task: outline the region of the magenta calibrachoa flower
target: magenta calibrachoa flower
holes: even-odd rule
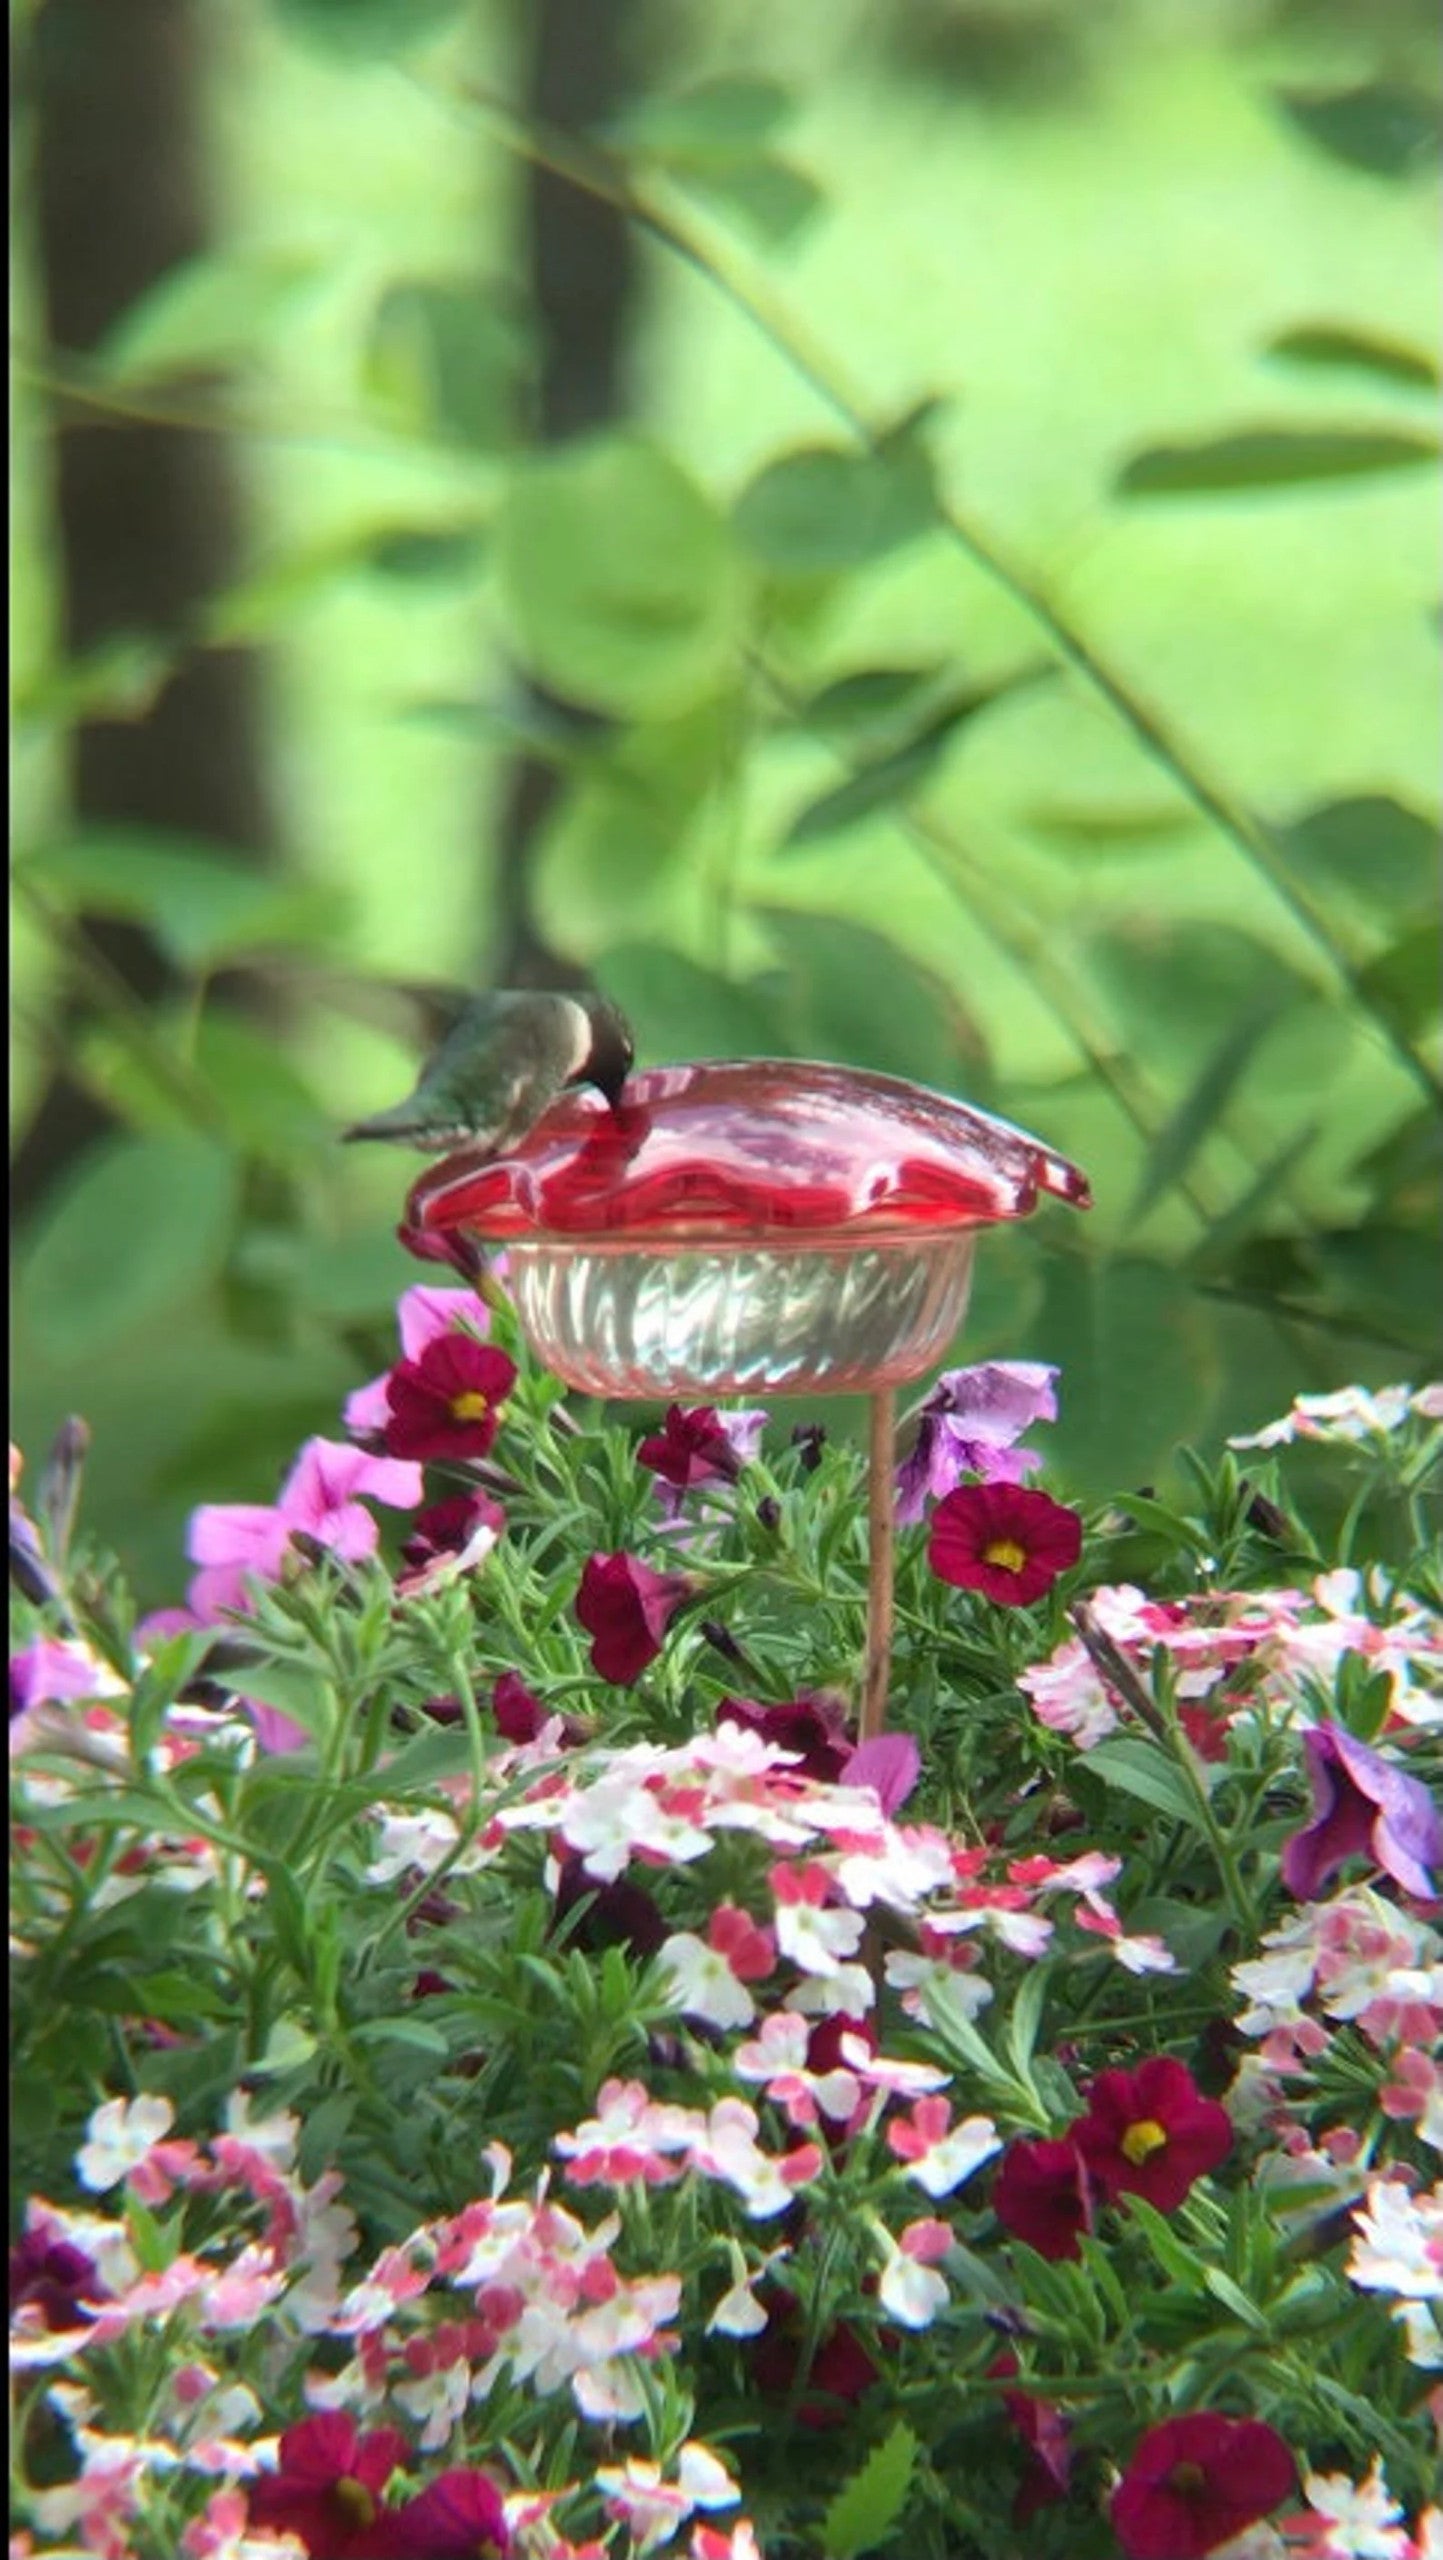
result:
[[[397,1305],[397,1319],[403,1362],[417,1362],[432,1343],[450,1334],[461,1332],[476,1340],[484,1339],[489,1327],[489,1311],[471,1290],[418,1285],[405,1290]],[[383,1440],[389,1418],[388,1386],[391,1372],[386,1372],[351,1394],[344,1407],[345,1427],[360,1439]]]
[[[298,2536],[312,2560],[400,2560],[396,2517],[383,2509],[383,2493],[392,2475],[406,2463],[409,2449],[403,2435],[390,2427],[362,2434],[350,2417],[337,2412],[316,2415],[287,2430],[280,2439],[278,2472],[255,2482],[249,2490],[249,2520],[254,2523]]]
[[[632,1555],[620,1553],[592,1555],[585,1566],[576,1602],[577,1619],[592,1638],[591,1661],[599,1676],[615,1685],[630,1685],[660,1652],[664,1636],[674,1616],[700,1589],[695,1577],[679,1572],[657,1572]]]
[[[1088,2090],[1088,2111],[1072,2126],[1070,2135],[1095,2185],[1108,2196],[1135,2192],[1164,2213],[1175,2210],[1198,2178],[1220,2165],[1233,2146],[1233,2129],[1225,2107],[1201,2095],[1186,2066],[1172,2057],[1151,2057],[1133,2071],[1106,2070],[1097,2074]]]
[[[1111,2520],[1127,2560],[1200,2560],[1271,2512],[1296,2485],[1296,2463],[1284,2440],[1262,2422],[1197,2412],[1171,2419],[1150,2430],[1137,2445],[1111,2504]]]
[[[385,1444],[391,1456],[426,1461],[467,1461],[485,1457],[495,1440],[502,1407],[515,1384],[518,1370],[506,1354],[459,1332],[448,1332],[429,1342],[416,1359],[403,1361],[388,1375]]]
[[[927,1561],[940,1579],[959,1587],[976,1590],[1005,1605],[1024,1605],[1042,1596],[1061,1573],[1076,1565],[1081,1551],[1082,1524],[1079,1515],[1046,1495],[1001,1482],[961,1488],[946,1495],[932,1515]]]
[[[1093,2190],[1085,2158],[1072,2139],[1034,2139],[1022,2137],[1007,2145],[992,2191],[993,2209],[1004,2229],[1051,2261],[1078,2257],[1080,2236],[1093,2228]]]
[[[743,1465],[755,1456],[768,1417],[765,1409],[726,1411],[709,1406],[686,1408],[674,1403],[666,1412],[661,1432],[647,1436],[638,1444],[637,1459],[678,1492],[708,1482],[735,1482]]]

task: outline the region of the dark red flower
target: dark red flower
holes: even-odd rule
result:
[[[928,1563],[940,1579],[1008,1605],[1023,1605],[1040,1597],[1060,1574],[1076,1564],[1081,1550],[1082,1524],[1078,1514],[1042,1493],[1003,1481],[961,1487],[944,1496],[933,1513],[928,1546]]]
[[[391,2474],[407,2460],[408,2448],[400,2432],[386,2427],[361,2436],[349,2415],[333,2412],[315,2415],[281,2434],[278,2471],[251,2481],[247,2488],[249,2521],[298,2536],[313,2560],[397,2560],[397,2514],[382,2509],[382,2493]]]
[[[645,1437],[638,1446],[637,1457],[656,1474],[679,1489],[710,1481],[735,1481],[743,1461],[715,1407],[684,1408],[674,1403],[666,1412],[662,1432]]]
[[[547,1711],[515,1671],[506,1671],[497,1680],[492,1691],[492,1711],[498,1730],[506,1741],[519,1745],[535,1740],[547,1720]]]
[[[388,1375],[385,1445],[390,1455],[420,1460],[465,1460],[483,1457],[495,1440],[500,1408],[514,1385],[517,1373],[514,1363],[501,1351],[458,1330],[430,1341],[416,1360],[404,1360]]]
[[[855,2330],[844,2322],[838,2322],[822,2337],[810,2362],[804,2391],[794,2413],[799,2424],[820,2432],[847,2423],[847,2411],[879,2378],[879,2368]],[[749,2360],[757,2388],[768,2397],[788,2398],[797,2384],[807,2331],[797,2299],[781,2288],[773,2288],[767,2301],[768,2325],[750,2345]]]
[[[1003,2153],[992,2194],[993,2209],[1005,2229],[1051,2261],[1078,2257],[1080,2235],[1092,2229],[1092,2191],[1087,2166],[1074,2141],[1018,2138]]]
[[[827,1691],[804,1692],[791,1702],[769,1706],[750,1699],[723,1697],[717,1711],[718,1721],[729,1721],[759,1734],[764,1740],[801,1755],[798,1774],[819,1782],[840,1780],[855,1748],[846,1733],[845,1711],[842,1701]]]
[[[55,2332],[86,2325],[94,2307],[110,2299],[109,2289],[103,2284],[91,2259],[78,2247],[39,2227],[25,2231],[9,2253],[9,2300],[12,2313],[29,2304],[38,2309],[48,2330]]]
[[[644,1958],[656,1952],[668,1934],[668,1925],[655,1901],[643,1888],[622,1877],[604,1883],[587,1873],[580,1851],[563,1860],[557,1886],[555,1907],[557,1918],[565,1918],[580,1902],[588,1905],[567,1940],[591,1954],[617,1944]]]
[[[616,1685],[629,1685],[658,1654],[669,1622],[696,1590],[692,1577],[681,1573],[658,1573],[625,1552],[592,1555],[586,1562],[575,1606],[579,1623],[593,1637],[591,1661],[599,1676]]]
[[[1186,2065],[1170,2057],[1150,2057],[1134,2071],[1106,2070],[1097,2074],[1088,2093],[1088,2112],[1071,2127],[1071,2137],[1104,2194],[1138,2193],[1162,2213],[1176,2209],[1198,2177],[1212,2170],[1229,2154],[1233,2139],[1232,2124],[1222,2104],[1201,2095]]]
[[[1041,2508],[1066,2497],[1071,2475],[1071,2450],[1067,2423],[1058,2407],[1024,2391],[1003,2391],[1002,2405],[1027,2450],[1027,2466],[1013,2503],[1013,2523],[1023,2525]],[[1018,2372],[1018,2360],[1011,2352],[996,2357],[988,2368],[989,2376],[1005,2380]]]
[[[1141,2439],[1111,2503],[1111,2522],[1128,2560],[1198,2560],[1267,2515],[1296,2485],[1294,2458],[1280,2436],[1264,2423],[1197,2412],[1158,2424]]]
[[[505,1527],[505,1513],[500,1505],[480,1491],[449,1496],[418,1511],[410,1536],[401,1544],[400,1555],[407,1566],[417,1571],[446,1557],[463,1555],[484,1530],[497,1537]]]
[[[511,2547],[500,2491],[483,2472],[459,2468],[441,2474],[404,2507],[394,2520],[393,2560],[504,2560]]]

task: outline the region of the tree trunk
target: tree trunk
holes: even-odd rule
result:
[[[632,232],[625,216],[544,168],[529,164],[530,299],[541,339],[539,432],[542,442],[557,442],[608,423],[626,408],[624,369],[636,263]],[[539,0],[535,15],[527,109],[537,120],[572,132],[595,128],[618,106],[623,92],[625,35],[630,0]],[[496,875],[495,977],[500,985],[568,987],[586,973],[551,949],[538,934],[529,909],[531,851],[561,787],[555,767],[536,758],[521,757],[513,769],[503,817]],[[563,715],[567,707],[540,696]]]
[[[38,256],[51,341],[64,352],[87,352],[157,276],[208,246],[202,119],[202,9],[195,0],[50,0],[37,19],[28,62]],[[56,531],[66,650],[80,654],[120,632],[180,636],[197,603],[227,582],[237,567],[238,493],[218,436],[95,417],[56,425],[54,461]],[[144,718],[85,722],[71,739],[71,797],[76,823],[124,824],[199,835],[262,859],[272,837],[265,795],[257,663],[247,652],[209,651],[189,655]],[[16,1205],[29,1205],[110,1122],[102,1105],[60,1073],[50,1085],[12,1170]],[[143,930],[95,919],[87,930],[142,999],[162,997],[174,981],[163,955]],[[85,1018],[82,1000],[66,1000],[67,1039]]]

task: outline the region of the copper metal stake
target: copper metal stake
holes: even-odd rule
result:
[[[864,1742],[880,1733],[885,1723],[888,1696],[893,1602],[893,1558],[895,1397],[890,1389],[872,1394],[870,1411],[869,1490],[869,1564],[866,1656],[859,1736]]]

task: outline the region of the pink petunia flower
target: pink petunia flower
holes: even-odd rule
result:
[[[1338,1725],[1328,1723],[1309,1728],[1304,1746],[1313,1799],[1313,1819],[1285,1844],[1281,1862],[1283,1881],[1300,1900],[1313,1900],[1327,1880],[1353,1855],[1367,1856],[1412,1895],[1428,1900],[1434,1892],[1431,1870],[1443,1862],[1443,1818],[1424,1784]]]

